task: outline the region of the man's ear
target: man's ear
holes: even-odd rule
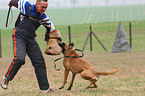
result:
[[[75,45],[74,44],[73,42],[69,44],[69,48],[71,48]]]

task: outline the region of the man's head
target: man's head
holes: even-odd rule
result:
[[[47,8],[48,4],[47,0],[36,0],[36,12],[40,12],[38,13],[43,14]]]

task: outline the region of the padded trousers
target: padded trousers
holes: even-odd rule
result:
[[[12,36],[13,42],[13,49],[14,57],[12,62],[11,63],[9,68],[8,69],[6,74],[5,75],[8,79],[9,80],[11,81],[14,77],[18,71],[21,67],[21,66],[25,64],[25,59],[26,53],[30,59],[35,71],[35,72],[39,86],[39,87],[41,90],[45,90],[49,88],[49,83],[47,78],[47,74],[46,70],[45,61],[39,46],[36,40],[34,39],[36,38],[30,38],[27,36],[25,36],[22,34],[16,29],[15,28]]]

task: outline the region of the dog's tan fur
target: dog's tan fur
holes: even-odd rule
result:
[[[99,78],[100,75],[111,75],[117,72],[118,71],[118,67],[114,67],[116,68],[114,71],[110,72],[99,72],[93,67],[91,63],[90,63],[86,60],[80,57],[78,58],[66,57],[65,59],[64,57],[63,64],[65,69],[64,74],[64,80],[62,86],[58,89],[62,89],[66,83],[69,72],[70,70],[72,73],[72,79],[69,86],[67,90],[71,90],[72,85],[73,87],[73,82],[75,77],[77,73],[80,73],[82,78],[86,80],[89,80],[91,82],[86,88],[86,89],[89,88],[96,88],[98,87],[96,83],[95,83]],[[65,50],[63,54],[65,55],[63,56],[79,56],[76,52],[73,47],[73,45],[65,43]]]

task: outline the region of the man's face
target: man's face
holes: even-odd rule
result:
[[[48,4],[48,2],[41,1],[41,2],[38,3],[37,1],[36,6],[36,12],[40,12],[38,13],[43,14],[47,8]]]

